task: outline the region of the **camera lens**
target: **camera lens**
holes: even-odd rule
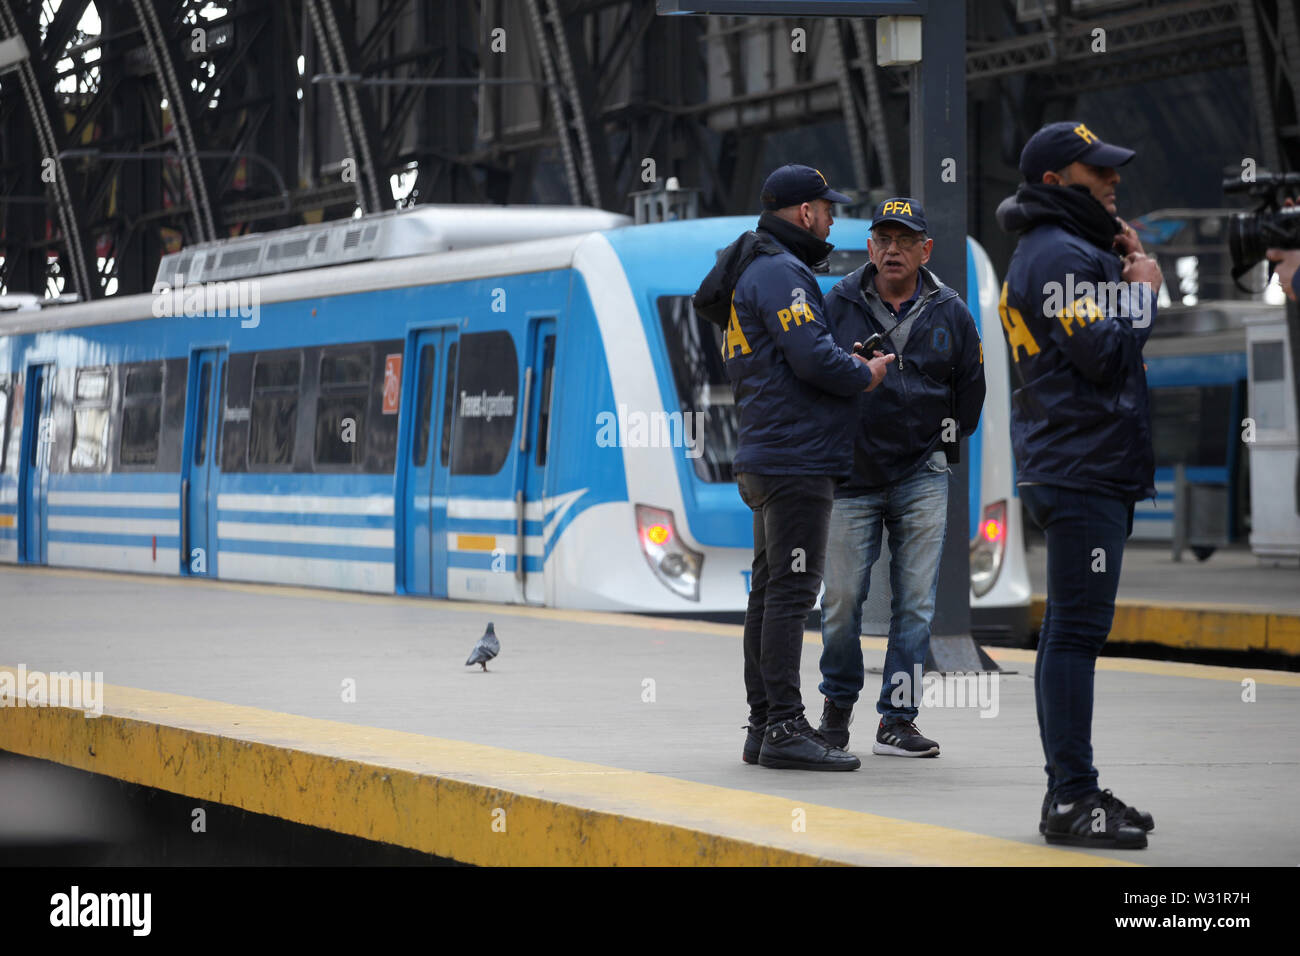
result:
[[[1228,223],[1228,242],[1232,263],[1232,277],[1237,280],[1263,259],[1266,251],[1257,215],[1239,213],[1231,218]]]

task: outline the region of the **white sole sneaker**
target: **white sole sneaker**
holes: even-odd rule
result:
[[[887,755],[905,757],[927,757],[939,755],[940,749],[937,745],[929,749],[918,751],[911,751],[892,745],[875,742],[872,748],[872,753],[878,755]]]

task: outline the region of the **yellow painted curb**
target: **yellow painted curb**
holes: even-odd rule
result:
[[[140,784],[464,862],[485,865],[895,865],[1082,866],[1135,864],[1110,858],[645,773],[454,741],[123,687],[103,687],[104,716],[89,718],[73,708],[41,706],[0,708],[0,748]],[[835,781],[851,789],[855,777],[844,773]]]
[[[1163,602],[1147,602],[1117,599],[1112,627],[1108,640],[1112,643],[1150,643],[1188,650],[1267,651],[1300,656],[1300,616],[1246,607],[1219,606],[1199,604],[1175,605]],[[1036,628],[1041,625],[1045,607],[1045,596],[1034,595],[1031,608],[1031,626]]]

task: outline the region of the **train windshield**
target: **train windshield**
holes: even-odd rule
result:
[[[697,476],[707,482],[733,482],[732,464],[737,446],[738,418],[730,385],[722,359],[722,331],[695,313],[687,295],[659,296],[658,307],[680,409],[685,421],[690,421],[693,427],[684,429],[684,433],[695,438],[690,454]]]

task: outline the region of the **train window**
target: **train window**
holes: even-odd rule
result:
[[[864,265],[870,261],[869,252],[865,249],[834,249],[828,258],[829,274],[834,275],[848,275]]]
[[[536,460],[538,466],[545,466],[547,458],[555,349],[555,335],[545,337],[543,351],[543,368],[539,402]]]
[[[109,424],[108,391],[109,373],[107,369],[87,369],[77,371],[74,395],[73,433],[69,463],[70,470],[79,471],[103,471],[108,463],[108,436]]]
[[[77,371],[75,397],[77,401],[91,401],[106,400],[108,392],[108,369],[87,369]]]
[[[162,418],[163,367],[160,363],[126,368],[123,395],[122,426],[119,447],[119,464],[126,466],[151,466],[157,464]]]
[[[445,382],[440,453],[440,464],[445,467],[449,464],[451,444],[451,433],[454,420],[453,414],[458,353],[458,343],[454,342],[448,347],[445,374]]]
[[[1258,429],[1286,429],[1286,404],[1290,399],[1286,390],[1284,344],[1280,341],[1262,341],[1251,344],[1252,390],[1250,408]]]
[[[0,383],[0,473],[4,473],[7,462],[7,449],[9,434],[10,403],[8,384]]]
[[[363,439],[372,368],[372,352],[368,346],[343,352],[333,352],[322,355],[320,369],[320,393],[318,397],[315,440],[315,460],[318,465],[337,466],[358,466],[362,463],[364,443]]]
[[[412,464],[422,466],[426,463],[429,444],[432,394],[436,365],[436,347],[432,345],[424,345],[421,350],[419,360],[420,376],[417,403],[416,439],[412,451]]]
[[[732,464],[738,443],[738,416],[722,356],[722,331],[695,312],[688,296],[661,296],[657,303],[679,406],[668,413],[665,429],[672,436],[691,446],[697,477],[709,482],[733,482]]]
[[[287,467],[292,464],[297,422],[302,358],[300,352],[272,357],[257,356],[254,367],[248,450],[248,465]]]
[[[209,413],[211,382],[211,362],[204,362],[201,367],[198,405],[195,423],[194,466],[203,466],[206,457],[207,437],[209,429]]]
[[[224,361],[220,364],[218,387],[216,394],[218,414],[216,425],[216,431],[214,453],[214,465],[219,468],[222,460],[223,438],[225,423],[226,389],[226,371],[228,362]]]
[[[453,475],[488,475],[498,473],[509,456],[514,439],[519,371],[516,348],[512,336],[504,331],[465,334],[460,336],[455,399],[454,429],[450,470]]]
[[[1179,463],[1189,467],[1225,467],[1228,462],[1228,443],[1232,440],[1231,416],[1234,385],[1212,386],[1159,387],[1151,389],[1151,427],[1156,468],[1172,468]]]
[[[320,370],[320,384],[322,388],[357,386],[365,389],[370,385],[371,371],[371,349],[363,348],[341,353],[328,353],[322,356]]]

